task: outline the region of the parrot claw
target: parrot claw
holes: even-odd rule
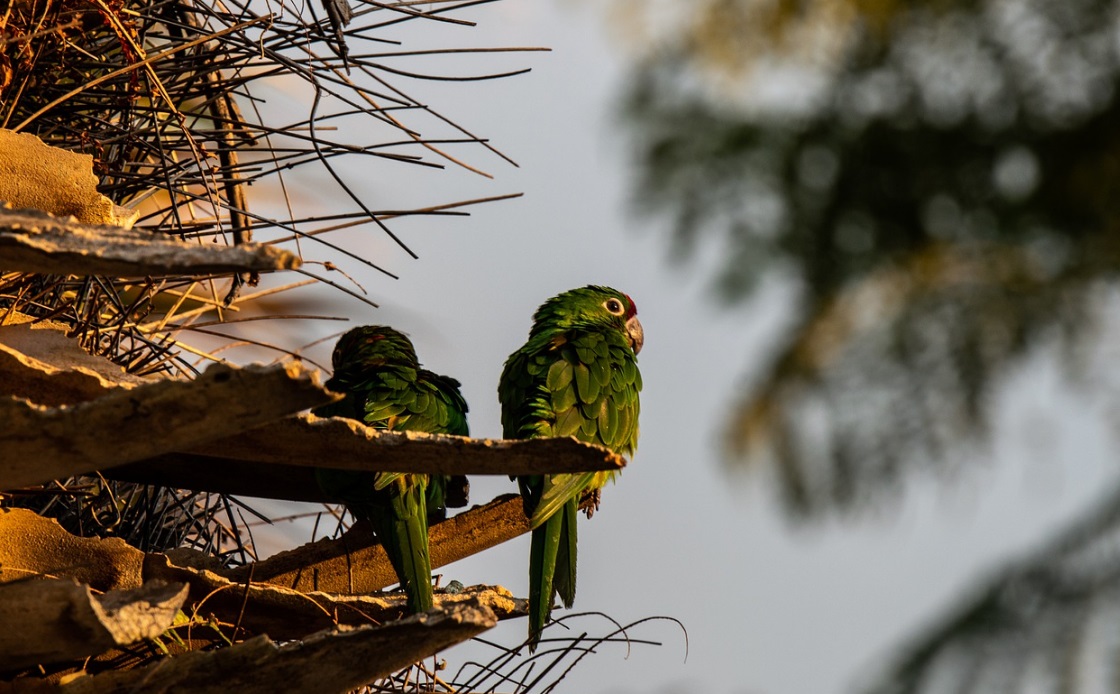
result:
[[[580,498],[578,506],[578,510],[585,512],[587,518],[590,519],[599,508],[601,500],[601,489],[597,488],[593,488],[585,491]]]

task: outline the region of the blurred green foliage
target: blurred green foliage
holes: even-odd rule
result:
[[[729,425],[729,459],[736,463],[776,462],[787,507],[799,518],[838,508],[857,509],[884,497],[911,470],[940,468],[962,441],[977,441],[989,422],[988,400],[1001,375],[1033,346],[1055,339],[1071,348],[1094,322],[1093,298],[1120,268],[1120,237],[1112,231],[1120,215],[1120,120],[1117,4],[1100,0],[925,1],[839,0],[835,2],[712,0],[692,4],[668,37],[655,42],[637,66],[623,107],[639,169],[634,203],[644,213],[670,219],[671,255],[683,259],[714,237],[724,250],[714,289],[730,303],[746,299],[769,272],[793,277],[801,289],[798,320],[783,349],[739,403]]]

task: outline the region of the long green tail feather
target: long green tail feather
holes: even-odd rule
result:
[[[394,495],[388,508],[375,509],[371,515],[375,523],[375,529],[387,553],[401,584],[407,595],[409,610],[414,613],[430,610],[433,606],[426,506],[426,491],[424,485],[411,485]]]
[[[565,607],[570,609],[573,605],[576,591],[577,527],[576,523],[578,512],[578,501],[573,497],[556,516],[563,519],[560,537],[558,544],[558,551],[554,576],[554,586]]]
[[[529,604],[529,652],[535,651],[546,623],[550,616],[554,593],[554,577],[556,573],[558,555],[565,523],[566,514],[561,513],[554,515],[531,533]]]

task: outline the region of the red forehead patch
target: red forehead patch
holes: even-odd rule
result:
[[[626,314],[627,318],[633,317],[637,313],[637,309],[636,304],[628,294],[623,294],[629,303],[630,307]]]

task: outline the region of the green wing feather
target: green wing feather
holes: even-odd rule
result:
[[[467,407],[456,380],[421,369],[409,339],[391,328],[365,325],[348,332],[339,341],[332,358],[335,371],[326,387],[346,395],[342,401],[314,410],[319,416],[339,416],[355,419],[375,428],[468,436]],[[408,473],[363,473],[319,468],[316,474],[323,492],[345,503],[354,515],[370,522],[385,548],[413,612],[429,610],[433,605],[428,537],[428,517],[442,514],[447,478]]]
[[[573,607],[576,587],[577,529],[576,521],[578,513],[578,500],[574,498],[568,501],[561,512],[556,513],[554,517],[562,519],[561,541],[558,545],[554,583],[556,591],[566,608]]]
[[[530,519],[530,529],[538,527],[570,501],[577,499],[592,483],[596,473],[592,472],[582,473],[549,475],[544,480],[544,491],[537,503]]]

